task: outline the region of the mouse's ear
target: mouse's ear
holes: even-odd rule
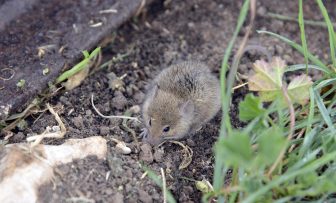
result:
[[[146,111],[149,107],[153,101],[156,96],[157,96],[159,88],[158,84],[154,84],[149,90],[147,93],[147,94],[146,98],[143,104],[143,108],[142,108],[145,113]]]
[[[187,101],[183,103],[179,106],[180,112],[183,117],[189,117],[193,116],[194,112],[194,105],[192,101],[190,100]]]
[[[152,96],[153,98],[157,96],[158,91],[160,88],[159,84],[156,83],[156,85],[155,83],[152,91]]]

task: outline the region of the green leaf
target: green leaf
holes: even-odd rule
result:
[[[258,142],[258,155],[261,161],[266,165],[272,164],[277,158],[282,149],[284,148],[287,143],[287,139],[283,136],[283,132],[279,127],[275,126],[268,129],[263,132],[260,136],[257,142]]]
[[[313,82],[312,82],[310,77],[306,75],[301,75],[292,79],[288,86],[288,93],[293,103],[298,103],[302,105],[306,104],[309,99],[310,95],[309,88],[312,86]]]
[[[220,139],[218,143],[216,145],[216,149],[218,153],[217,156],[221,157],[225,165],[230,166],[243,166],[248,167],[253,157],[252,156],[252,148],[250,143],[250,139],[248,135],[241,132],[235,132],[231,134],[231,135],[224,139]]]
[[[263,91],[259,92],[259,96],[262,101],[267,102],[274,101],[280,98],[281,99],[283,100],[283,95],[281,90],[276,90],[272,91]],[[284,103],[283,101],[282,103]]]
[[[266,110],[263,108],[261,99],[260,98],[255,96],[252,94],[248,94],[243,101],[239,103],[239,119],[243,121],[248,121],[260,116],[264,115],[264,114]]]

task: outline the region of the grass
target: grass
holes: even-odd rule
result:
[[[80,62],[70,69],[61,74],[56,80],[56,84],[60,83],[64,81],[77,73],[87,67],[91,60],[95,58],[100,53],[101,49],[102,48],[98,47],[89,54],[88,51],[83,51],[84,59]]]
[[[306,68],[306,72],[308,72],[308,49],[305,34],[304,24],[303,11],[302,0],[299,0],[299,10],[298,21],[300,29],[300,34],[302,46],[303,48],[303,52],[305,60]]]
[[[289,95],[286,89],[270,102],[266,109],[261,97],[248,94],[243,101],[239,103],[239,117],[246,122],[246,127],[239,129],[232,128],[228,112],[233,92],[229,88],[233,81],[226,79],[232,48],[249,10],[250,1],[246,0],[243,5],[238,20],[236,29],[224,55],[221,70],[222,105],[223,115],[220,135],[215,147],[215,167],[213,183],[214,191],[204,195],[203,201],[207,202],[213,197],[219,202],[241,202],[245,203],[262,202],[335,202],[336,184],[336,131],[335,127],[336,119],[336,84],[335,72],[336,62],[335,50],[336,44],[336,37],[332,23],[326,9],[321,0],[316,0],[316,8],[319,8],[324,18],[328,30],[331,61],[324,62],[317,58],[308,49],[304,25],[303,0],[298,0],[298,21],[300,29],[301,45],[287,38],[268,31],[259,31],[260,34],[266,34],[279,39],[302,54],[305,60],[305,64],[298,64],[287,68],[286,72],[306,69],[306,75],[309,69],[320,70],[323,74],[323,78],[314,82],[310,88],[299,90],[295,96],[306,93],[310,101],[304,105],[299,104],[292,98],[288,96],[287,105],[279,102]],[[224,186],[224,181],[227,177],[227,169],[231,169],[231,180],[229,184]]]
[[[237,25],[232,38],[229,43],[224,55],[222,62],[220,74],[221,93],[222,97],[222,119],[221,127],[220,136],[222,140],[227,134],[227,129],[231,129],[230,119],[229,114],[229,103],[231,99],[231,93],[227,94],[225,80],[226,82],[226,73],[228,69],[228,63],[232,50],[234,44],[239,33],[246,18],[248,12],[249,4],[250,0],[245,0],[245,1],[243,5],[239,16]],[[219,190],[223,184],[224,179],[220,177],[223,175],[223,169],[222,163],[217,156],[215,159],[216,164],[215,165],[214,178],[213,180],[214,184],[214,188],[215,190]]]
[[[333,67],[336,67],[336,60],[335,53],[336,39],[333,24],[332,24],[326,9],[321,0],[317,0],[318,5],[321,11],[328,28],[329,39],[330,51],[332,53],[330,53],[332,61]]]

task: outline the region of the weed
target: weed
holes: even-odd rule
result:
[[[74,66],[74,67],[67,71],[66,71],[62,74],[56,79],[56,83],[60,83],[87,67],[87,66],[90,62],[90,60],[96,57],[100,52],[101,48],[99,47],[98,47],[89,54],[88,51],[83,51],[84,59],[80,62]]]

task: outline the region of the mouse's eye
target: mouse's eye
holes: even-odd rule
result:
[[[150,127],[151,125],[151,118],[150,118],[148,123],[149,125]]]
[[[168,132],[170,130],[170,126],[166,126],[163,130],[163,132]]]

